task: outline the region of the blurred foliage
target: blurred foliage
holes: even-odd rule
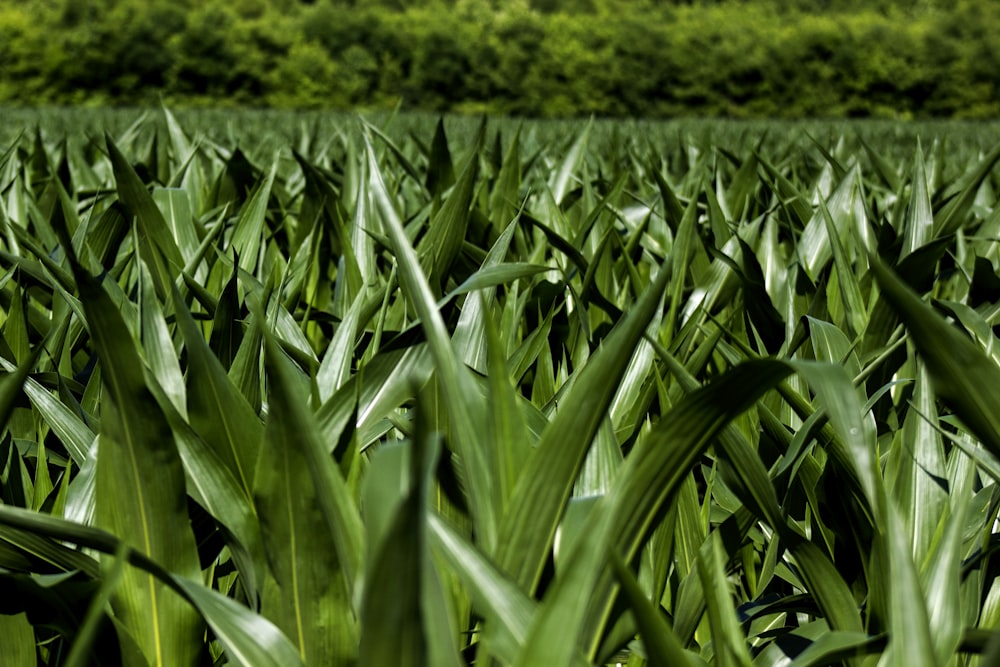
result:
[[[1000,108],[1000,52],[992,38],[1000,29],[1000,4],[987,0],[765,0],[756,2],[693,0],[383,0],[379,1],[193,0],[32,0],[0,4],[0,104],[33,106],[50,104],[145,105],[163,100],[174,106],[253,106],[330,109],[403,107],[430,110],[554,117],[581,116],[880,117],[996,117]]]

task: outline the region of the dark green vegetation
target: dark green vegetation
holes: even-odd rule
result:
[[[1000,604],[993,529],[1000,500],[1000,373],[994,327],[1000,314],[1000,210],[994,166],[1000,154],[965,126],[879,140],[871,125],[840,135],[814,125],[812,136],[776,126],[766,139],[752,126],[661,126],[632,132],[606,125],[433,125],[406,116],[374,124],[310,116],[285,135],[271,116],[247,115],[204,132],[164,112],[126,127],[111,113],[112,133],[52,131],[59,113],[0,147],[0,631],[4,665],[36,665],[443,665],[809,665],[876,660],[911,667],[995,661]]]
[[[29,0],[0,4],[0,104],[149,105],[163,99],[172,105],[319,108],[403,108],[552,117],[589,116],[886,117],[996,117],[1000,111],[1000,52],[994,46],[1000,30],[1000,5],[992,0],[777,0],[698,2],[623,0],[441,0],[365,2],[270,0]]]

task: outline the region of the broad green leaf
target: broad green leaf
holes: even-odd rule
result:
[[[814,213],[811,209],[808,197],[791,181],[784,175],[759,152],[755,152],[758,161],[773,183],[775,192],[780,198],[781,204],[791,215],[793,223],[803,228],[812,224]]]
[[[362,174],[358,179],[354,214],[348,224],[348,233],[351,247],[363,285],[368,286],[378,284],[376,262],[375,242],[369,232],[381,231],[378,221],[377,216],[372,216],[373,205],[367,189],[369,180],[368,171],[368,162],[364,160],[359,160]]]
[[[914,158],[910,189],[910,196],[906,219],[903,228],[904,234],[902,256],[906,256],[932,240],[934,223],[922,149],[919,144]]]
[[[885,529],[889,576],[889,643],[880,663],[892,666],[932,666],[939,663],[936,659],[926,601],[912,557],[911,541],[906,534],[904,525],[894,508],[890,507],[885,517],[888,524]]]
[[[503,158],[499,173],[493,186],[489,201],[490,221],[498,231],[514,221],[519,209],[520,191],[523,179],[520,155],[521,129],[519,125]]]
[[[261,326],[256,320],[255,316],[251,315],[246,332],[237,351],[227,375],[234,386],[238,388],[254,412],[259,412],[262,404],[262,375],[261,368],[262,336]]]
[[[260,251],[263,239],[264,225],[268,202],[274,182],[278,164],[277,156],[273,162],[273,166],[265,178],[258,183],[249,199],[244,205],[236,222],[232,234],[232,245],[240,259],[239,264],[241,270],[254,274],[256,269],[263,270],[258,264]]]
[[[226,649],[230,658],[247,667],[294,667],[303,665],[297,651],[288,640],[273,624],[237,602],[205,586],[199,580],[193,580],[167,572],[156,562],[132,548],[125,548],[129,564],[168,586],[196,609]],[[114,557],[127,543],[108,532],[51,516],[7,506],[0,505],[0,524],[26,530],[51,539],[69,542]]]
[[[810,277],[815,279],[833,256],[831,241],[835,235],[841,239],[853,226],[854,205],[857,195],[857,180],[849,174],[842,179],[836,189],[825,202],[821,204],[811,218],[797,243],[797,252],[801,262]]]
[[[377,137],[383,142],[397,160],[400,166],[414,181],[421,182],[422,180],[420,172],[407,157],[405,152],[398,146],[386,132],[371,124],[363,121],[365,130]]]
[[[333,336],[316,374],[316,381],[320,402],[324,403],[330,399],[336,391],[342,387],[349,379],[351,362],[354,356],[354,350],[360,322],[361,310],[365,303],[364,294],[359,294],[351,305]]]
[[[33,667],[37,664],[34,627],[25,612],[14,615],[0,615],[0,636],[4,636],[4,658],[5,664],[11,667]]]
[[[713,260],[708,270],[700,277],[683,308],[681,320],[685,325],[695,321],[702,313],[711,311],[720,303],[725,303],[732,295],[738,284],[738,278],[728,263],[720,258],[724,256],[738,261],[741,256],[741,242],[752,244],[752,239],[735,235],[722,247],[720,255]],[[754,228],[744,232],[745,237],[753,236]]]
[[[485,335],[487,365],[489,420],[490,428],[487,433],[492,440],[491,449],[494,455],[497,475],[497,506],[505,513],[518,477],[530,456],[535,439],[529,433],[528,423],[521,406],[524,402],[511,384],[509,368],[504,357],[503,344],[491,313],[483,306],[484,298],[479,301]]]
[[[502,263],[483,267],[449,293],[448,297],[455,296],[510,283],[519,279],[531,277],[543,272],[552,271],[552,267],[548,266],[526,263],[512,262],[514,263]]]
[[[112,162],[119,198],[135,221],[136,239],[140,255],[149,266],[154,278],[157,292],[161,299],[166,298],[168,286],[174,276],[179,274],[184,266],[183,258],[172,233],[150,193],[140,179],[131,165],[115,144],[110,135],[106,135],[107,148]]]
[[[196,257],[200,243],[191,210],[188,194],[185,190],[178,188],[155,188],[152,193],[153,200],[162,212],[165,222],[170,231],[185,262],[190,262]]]
[[[187,411],[185,386],[179,360],[164,315],[161,305],[156,296],[151,277],[144,262],[139,261],[140,337],[145,358],[156,381],[176,409],[185,417]]]
[[[305,392],[290,361],[281,350],[270,332],[265,330],[266,367],[270,387],[268,396],[269,412],[269,426],[273,434],[267,446],[294,449],[294,452],[269,452],[268,456],[300,456],[313,484],[315,503],[324,522],[321,526],[326,529],[331,540],[349,592],[349,600],[355,601],[355,586],[359,583],[362,561],[365,552],[364,533],[358,509],[323,439],[314,415],[309,409]],[[289,473],[287,484],[295,483],[293,473]],[[258,474],[263,465],[258,461]],[[313,522],[311,530],[318,529]]]
[[[440,290],[447,280],[452,265],[458,255],[467,232],[469,213],[478,174],[479,152],[482,144],[483,132],[481,131],[457,182],[439,210],[430,218],[426,234],[416,246],[417,255],[421,262],[421,266],[432,289]]]
[[[697,218],[697,208],[693,201],[684,211],[678,222],[678,228],[675,242],[672,248],[672,260],[671,269],[673,273],[672,280],[669,286],[669,308],[665,324],[667,332],[666,339],[669,344],[680,325],[679,314],[683,305],[683,297],[688,281],[688,275],[693,265],[692,258],[696,255],[698,242],[695,233],[695,225]]]
[[[365,366],[363,372],[353,376],[318,409],[316,417],[323,433],[338,433],[351,417],[354,409],[354,396],[358,399],[356,424],[360,446],[363,450],[387,430],[382,425],[388,414],[411,398],[414,384],[421,385],[430,377],[433,361],[426,345],[421,344],[404,350],[394,350],[381,353]]]
[[[840,630],[855,630],[861,628],[861,620],[849,589],[828,557],[812,543],[802,538],[801,531],[788,527],[785,513],[779,505],[777,493],[765,467],[744,434],[731,424],[722,429],[719,439],[720,454],[732,465],[735,477],[741,488],[741,500],[752,507],[771,525],[786,544],[799,569],[800,574],[821,610],[825,613],[831,626]],[[837,380],[846,381],[845,377],[837,376],[840,366],[820,365],[815,369],[807,365],[797,364],[791,367],[807,376],[813,385],[822,388],[822,395],[832,391],[824,385],[830,381],[841,391],[853,391],[853,386],[836,384]],[[697,391],[697,384],[685,368],[673,360],[669,352],[658,348],[658,353],[687,392]],[[838,410],[838,419],[852,424],[861,418],[860,410],[855,414],[848,410]],[[690,571],[697,545],[690,545],[687,549],[689,556],[686,571]],[[826,379],[826,375],[832,375],[833,379]]]
[[[463,305],[462,312],[453,335],[453,345],[469,367],[481,372],[485,371],[486,344],[484,319],[495,300],[492,286],[537,273],[535,272],[522,274],[510,264],[503,263],[516,227],[512,221],[506,228],[491,248],[480,269],[448,295],[470,293]],[[483,290],[481,299],[475,296],[476,290]],[[525,270],[526,266],[516,267]]]
[[[425,185],[427,190],[434,196],[440,195],[455,182],[455,173],[444,125],[444,117],[439,117],[432,141],[431,152],[428,158],[427,175]]]
[[[592,117],[585,127],[579,133],[558,167],[552,174],[549,184],[555,204],[561,204],[569,191],[570,183],[584,159],[594,122]]]
[[[110,565],[106,570],[98,590],[91,601],[82,622],[78,633],[66,658],[66,664],[72,667],[81,667],[87,664],[88,656],[93,652],[100,623],[104,620],[104,612],[121,581],[127,564],[126,560],[128,548],[127,543],[121,541]]]
[[[948,489],[942,488],[946,479],[945,452],[941,437],[935,428],[938,413],[929,375],[924,364],[918,362],[911,409],[907,412],[902,429],[894,440],[886,466],[886,477],[903,521],[912,540],[912,556],[916,565],[922,569],[931,553],[941,518],[948,504]]]
[[[261,595],[261,614],[272,621],[292,640],[304,664],[343,664],[357,659],[357,630],[352,609],[353,574],[362,553],[353,554],[346,567],[341,568],[339,555],[347,544],[339,548],[325,520],[321,496],[331,493],[328,489],[316,489],[316,476],[310,473],[311,462],[299,441],[303,436],[299,429],[310,425],[291,421],[295,418],[281,408],[294,398],[275,396],[288,386],[277,382],[272,385],[269,403],[272,407],[265,439],[256,458],[256,472],[253,479],[253,493],[270,572],[263,583]],[[342,515],[348,515],[352,508],[342,508]]]
[[[797,371],[806,378],[829,415],[831,424],[839,437],[844,449],[844,455],[861,484],[877,524],[886,511],[883,485],[876,456],[874,424],[864,419],[863,406],[851,379],[842,366],[828,363],[801,361],[792,365]]]
[[[449,646],[450,625],[446,612],[441,614],[441,590],[428,549],[428,508],[430,481],[440,450],[440,434],[432,431],[431,404],[425,393],[419,393],[417,403],[416,432],[411,444],[408,488],[397,509],[380,544],[373,546],[373,556],[367,571],[360,617],[362,632],[360,646],[360,664],[426,665],[460,665],[461,660],[453,645]]]
[[[167,126],[168,133],[175,153],[174,158],[176,160],[188,155],[193,151],[194,147],[191,141],[182,127],[172,112],[165,106],[161,106]]]
[[[251,496],[253,471],[255,470],[264,430],[260,420],[239,390],[228,377],[224,368],[209,348],[186,307],[175,290],[173,297],[174,311],[188,356],[187,372],[188,394],[187,410],[191,425],[226,465],[249,499]]]
[[[937,664],[946,664],[959,648],[964,623],[962,597],[962,533],[967,511],[967,502],[953,503],[954,510],[942,512],[941,519],[945,529],[920,580],[922,589],[925,593],[928,616],[928,626],[931,630]],[[971,484],[955,489],[956,495],[971,496]]]
[[[858,281],[853,270],[836,224],[824,202],[819,202],[823,221],[826,225],[828,242],[834,261],[835,280],[843,311],[843,318],[848,332],[852,337],[857,336],[864,330],[867,322],[867,311]]]
[[[815,640],[790,663],[790,667],[809,667],[832,664],[840,660],[869,652],[878,647],[880,640],[884,644],[884,639],[860,632],[828,632]]]
[[[179,575],[194,578],[199,574],[197,553],[187,514],[184,472],[170,425],[142,377],[142,363],[120,312],[101,285],[81,268],[73,256],[69,257],[94,344],[101,361],[106,397],[102,402],[101,429],[97,443],[96,496],[96,524],[129,541],[136,549]],[[200,625],[196,614],[172,592],[146,574],[129,569],[113,601],[118,617],[129,629],[149,662],[155,665],[183,665],[195,662]]]
[[[197,582],[168,572],[144,555],[132,549],[126,549],[130,565],[141,569],[167,586],[194,606],[236,663],[247,667],[292,666],[302,665],[298,653],[275,626],[237,602]],[[68,542],[99,551],[113,557],[128,544],[102,529],[85,526],[51,516],[7,506],[0,506],[0,524],[20,528],[49,538]]]
[[[295,667],[304,665],[297,651],[282,632],[267,620],[231,599],[199,583],[176,576],[172,578],[173,585],[184,593],[187,599],[198,611],[225,648],[227,656],[235,662],[246,667]]]
[[[429,519],[430,530],[429,537],[432,547],[456,574],[467,590],[477,611],[485,616],[487,624],[485,631],[489,649],[505,662],[513,662],[519,649],[527,637],[537,604],[493,564],[487,556],[438,516],[431,515]]]
[[[238,264],[234,262],[233,271],[230,278],[225,284],[216,302],[212,319],[212,325],[209,343],[211,350],[225,369],[231,369],[244,335],[241,319],[241,309],[238,296]]]
[[[24,356],[17,367],[12,371],[0,378],[0,424],[9,424],[17,401],[28,382],[34,382],[29,377],[43,350],[43,346],[39,345],[32,351]]]
[[[222,535],[240,572],[242,588],[253,605],[258,596],[258,586],[264,570],[264,553],[258,521],[251,498],[221,457],[200,437],[155,387],[151,387],[173,430],[185,472],[187,490],[192,499],[204,508],[225,530]]]
[[[422,270],[416,253],[408,239],[384,184],[373,150],[369,142],[367,146],[370,194],[391,240],[398,264],[401,286],[420,317],[444,396],[444,408],[449,417],[453,439],[452,444],[462,461],[467,483],[466,487],[477,535],[490,552],[496,543],[498,522],[494,500],[494,474],[490,467],[490,457],[479,445],[475,433],[475,416],[482,413],[483,407],[471,386],[472,380],[466,368],[460,363],[436,304],[431,288]]]
[[[734,609],[730,602],[729,585],[726,580],[725,565],[726,558],[718,534],[714,532],[709,538],[708,547],[698,561],[697,571],[706,596],[708,617],[710,624],[715,663],[723,667],[749,667],[751,661],[744,636],[739,626]]]

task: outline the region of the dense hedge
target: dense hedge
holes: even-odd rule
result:
[[[993,36],[1000,33],[1000,4],[987,0],[961,0],[957,3],[776,0],[687,4],[640,2],[544,2],[471,0],[387,3],[276,0],[142,1],[34,0],[0,5],[0,103],[19,105],[64,104],[152,104],[162,98],[171,105],[237,105],[320,108],[393,107],[542,116],[662,116],[685,115],[761,116],[996,117],[1000,111],[1000,50]]]

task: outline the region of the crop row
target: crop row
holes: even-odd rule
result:
[[[481,125],[457,141],[444,127],[399,136],[357,119],[322,140],[308,130],[293,144],[269,134],[238,138],[279,147],[269,158],[185,128],[166,110],[156,125],[143,122],[106,136],[25,132],[0,157],[0,564],[0,626],[5,664],[463,665],[467,664],[808,665],[879,658],[899,666],[961,664],[993,656],[1000,603],[993,558],[1000,472],[1000,374],[996,337],[1000,227],[994,170],[1000,151],[952,150],[916,143],[907,159],[890,158],[866,142],[793,144],[609,141],[596,151],[599,129],[588,123],[560,140],[542,141],[531,131]]]

